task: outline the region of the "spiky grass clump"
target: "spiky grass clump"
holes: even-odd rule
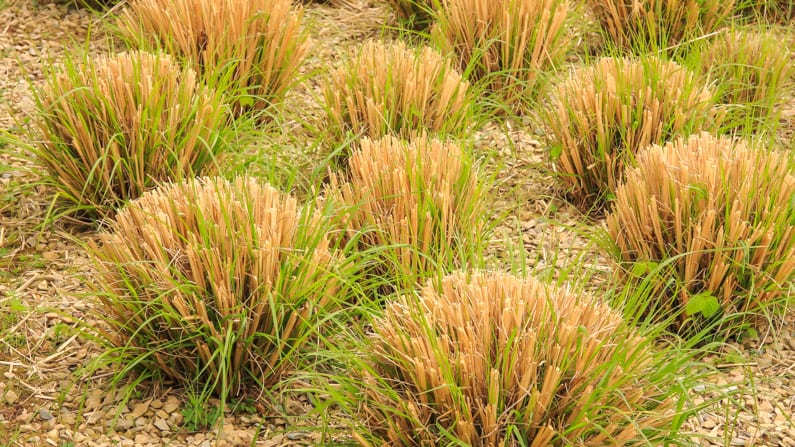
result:
[[[348,178],[342,181],[333,175],[328,199],[341,206],[348,238],[354,241],[359,252],[374,251],[376,260],[370,274],[385,280],[389,285],[400,288],[413,287],[434,273],[460,267],[474,262],[484,239],[484,227],[481,186],[470,158],[455,143],[419,138],[411,142],[401,141],[391,136],[378,140],[364,139],[350,158]]]
[[[651,57],[640,60],[616,58],[603,58],[592,65],[576,69],[569,77],[552,88],[549,107],[542,112],[551,132],[553,157],[563,176],[563,180],[576,204],[587,210],[594,208],[601,209],[612,195],[622,178],[625,166],[633,164],[635,155],[638,150],[651,144],[665,142],[681,134],[687,134],[716,125],[719,121],[713,106],[713,94],[695,75],[676,63]]]
[[[438,13],[438,19],[431,36],[443,53],[451,53],[457,58],[459,70],[468,74],[468,79],[484,83],[486,88],[494,92],[505,107],[517,112],[523,111],[537,91],[537,86],[542,72],[556,67],[562,60],[569,47],[569,40],[565,32],[564,24],[571,9],[569,0],[443,0]]]
[[[87,221],[111,216],[117,208],[160,182],[175,178],[191,177],[213,167],[214,160],[227,146],[226,136],[230,130],[227,108],[220,93],[201,85],[194,70],[181,68],[168,56],[141,52],[132,52],[89,59],[65,58],[63,67],[49,73],[42,88],[34,91],[38,110],[36,141],[41,142],[32,148],[38,164],[47,174],[47,182],[54,186],[60,199],[66,202],[67,212]]]
[[[674,284],[664,284],[667,289],[651,307],[669,315],[676,312],[679,318],[675,325],[681,329],[691,322],[702,323],[709,317],[722,315],[750,322],[754,314],[782,306],[795,278],[795,179],[786,154],[750,148],[742,143],[702,134],[661,146],[655,145],[638,154],[637,167],[627,172],[626,182],[618,188],[615,202],[607,219],[608,232],[618,247],[620,261],[630,267],[640,264],[655,265],[669,264]],[[727,329],[736,329],[742,325],[729,324]]]
[[[454,273],[442,279],[439,287],[429,283],[418,296],[404,296],[387,304],[385,315],[375,322],[368,346],[367,365],[354,373],[361,376],[363,401],[360,407],[365,426],[358,437],[361,445],[422,446],[452,445],[498,446],[645,445],[663,436],[673,414],[669,375],[647,339],[625,324],[621,316],[606,304],[535,281],[498,273]]]
[[[333,272],[335,259],[329,248],[320,214],[309,207],[299,208],[296,200],[252,179],[239,177],[231,181],[215,178],[204,178],[165,186],[149,192],[120,211],[107,232],[99,234],[100,243],[89,244],[99,270],[96,287],[107,321],[116,334],[108,336],[134,368],[156,377],[170,378],[191,389],[205,389],[224,398],[252,386],[265,387],[273,385],[296,357],[296,353],[334,302],[338,282]]]
[[[288,90],[298,79],[299,69],[309,49],[307,34],[300,31],[303,9],[293,9],[290,0],[132,0],[119,16],[117,24],[119,34],[132,45],[148,49],[161,49],[185,62],[214,85],[222,85],[238,113],[250,110],[261,110],[280,103]]]
[[[791,0],[737,0],[736,9],[744,15],[763,22],[788,24],[795,16],[795,1]]]
[[[782,33],[767,32],[751,30],[734,29],[717,35],[712,43],[698,52],[697,57],[701,71],[718,87],[718,101],[728,106],[727,123],[731,128],[743,127],[762,128],[775,116],[775,106],[781,99],[792,73],[791,62],[791,54],[782,43]]]
[[[471,114],[471,103],[468,93],[469,85],[439,53],[427,47],[417,51],[408,48],[401,42],[386,44],[374,41],[368,41],[362,45],[357,54],[331,75],[324,88],[328,125],[338,141],[343,141],[346,134],[378,138],[389,134],[406,138],[425,132],[455,136],[460,136],[466,132]]]
[[[733,11],[735,0],[652,0],[640,1],[618,0],[587,0],[605,31],[616,46],[623,49],[642,52],[666,50],[674,46],[705,35],[718,28]]]

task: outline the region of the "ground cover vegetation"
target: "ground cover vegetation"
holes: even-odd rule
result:
[[[280,397],[291,393],[311,402],[319,445],[465,446],[690,445],[704,440],[686,424],[722,401],[736,403],[746,390],[721,382],[705,360],[738,340],[791,323],[795,273],[795,166],[779,108],[791,95],[790,52],[774,38],[788,12],[780,2],[552,0],[396,0],[385,4],[399,20],[326,61],[312,61],[310,6],[282,0],[130,0],[95,17],[118,48],[98,57],[75,48],[46,67],[42,82],[29,82],[33,106],[30,119],[2,132],[2,160],[21,160],[34,182],[8,187],[15,194],[39,188],[51,203],[36,229],[57,228],[91,260],[81,290],[68,292],[89,305],[92,318],[74,322],[72,335],[93,342],[98,354],[75,374],[81,379],[105,370],[128,394],[173,386],[183,391],[186,428],[223,430],[225,412],[253,407],[278,416]],[[497,236],[511,216],[496,207],[519,151],[477,141],[489,127],[508,132],[517,126],[532,128],[544,149],[539,162],[556,202],[569,208],[574,230],[601,259],[599,268],[575,256],[542,279],[530,248]],[[260,177],[239,166],[251,166],[285,125],[307,138],[295,151],[317,162],[313,176],[300,176],[301,165],[286,151],[268,160],[281,166]],[[12,362],[23,341],[13,337],[31,308],[11,292],[1,301],[2,361]],[[314,104],[318,116],[306,118],[290,106],[300,92]],[[716,382],[712,398],[697,400],[692,394]],[[24,238],[2,227],[0,243]],[[595,42],[578,44],[585,29]],[[2,213],[14,200],[3,199]]]

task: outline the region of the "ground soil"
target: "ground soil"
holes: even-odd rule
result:
[[[123,384],[115,388],[111,382],[113,371],[103,367],[88,375],[80,373],[103,353],[97,345],[76,334],[79,323],[94,320],[95,301],[84,295],[92,268],[84,250],[74,240],[94,237],[64,226],[39,227],[50,207],[51,192],[44,188],[16,189],[17,185],[36,182],[24,159],[25,149],[21,144],[0,160],[8,169],[0,171],[0,329],[0,344],[0,445],[104,446],[117,445],[253,445],[266,446],[349,444],[344,418],[332,415],[331,438],[323,439],[308,399],[299,393],[283,393],[269,399],[266,406],[255,399],[248,410],[225,415],[223,428],[190,432],[185,426],[186,394],[165,384],[142,384],[131,395]],[[477,136],[477,146],[491,153],[490,170],[498,166],[493,207],[507,217],[498,228],[490,250],[498,265],[507,241],[526,249],[536,271],[549,273],[574,258],[609,271],[609,264],[570,227],[584,218],[560,199],[545,155],[543,130],[530,119],[486,126]],[[685,429],[703,434],[700,445],[795,447],[795,324],[791,319],[783,325],[761,333],[759,338],[729,345],[724,354],[710,359],[719,371],[715,382],[737,386],[738,394],[713,406],[686,423]],[[17,135],[34,108],[28,86],[40,83],[43,67],[67,51],[86,50],[95,53],[109,51],[110,44],[101,36],[102,15],[36,0],[0,0],[0,128]],[[394,23],[394,15],[388,7],[363,0],[353,0],[340,4],[307,6],[307,17],[315,43],[306,69],[321,74],[366,38],[393,37],[393,33],[381,31],[383,23]],[[311,93],[317,91],[317,76],[310,76],[288,99],[286,106],[302,120],[316,119],[321,110]],[[712,398],[706,386],[692,390],[696,402]],[[283,132],[301,135],[298,119]]]

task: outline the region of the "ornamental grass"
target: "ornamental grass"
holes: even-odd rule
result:
[[[392,137],[377,140],[363,139],[359,148],[350,157],[347,177],[332,176],[327,198],[339,207],[347,240],[353,241],[356,251],[373,253],[369,276],[383,279],[388,289],[413,287],[436,272],[458,268],[474,261],[485,237],[482,188],[477,176],[477,171],[469,157],[457,144],[423,137],[409,142]]]
[[[294,8],[289,0],[130,0],[128,6],[118,15],[116,32],[132,46],[148,49],[161,49],[184,62],[212,84],[225,89],[236,112],[257,111],[281,103],[286,93],[299,77],[299,69],[309,50],[307,34],[300,30],[303,13],[301,7]]]
[[[717,29],[733,12],[735,0],[587,0],[587,4],[591,7],[606,33],[617,47],[641,52],[656,51],[664,51],[710,33]]]
[[[203,390],[223,398],[251,389],[267,390],[292,366],[301,348],[333,305],[339,285],[334,273],[335,256],[331,253],[320,213],[309,207],[300,207],[295,199],[251,178],[239,177],[231,181],[218,178],[204,178],[166,185],[147,193],[123,209],[89,248],[98,270],[95,286],[104,317],[112,332],[107,336],[129,363],[128,368],[177,383],[189,390]]]
[[[459,71],[467,73],[468,80],[484,84],[488,90],[492,91],[503,105],[514,112],[523,112],[537,92],[542,73],[555,68],[561,63],[569,47],[569,39],[565,31],[565,23],[572,7],[569,0],[442,0],[437,15],[437,22],[432,32],[432,39],[444,54],[452,54],[456,58]]]
[[[650,57],[643,59],[603,58],[592,65],[575,69],[568,77],[552,87],[547,108],[542,113],[551,134],[551,155],[573,202],[587,211],[600,211],[609,202],[622,178],[625,167],[633,164],[636,152],[652,143],[663,143],[678,136],[717,126],[721,119],[713,104],[714,94],[689,70],[673,62]]]
[[[351,372],[360,382],[361,402],[358,407],[363,423],[355,437],[361,446],[548,446],[659,445],[673,419],[670,364],[655,351],[650,340],[625,323],[620,315],[606,304],[532,279],[497,273],[456,273],[425,286],[418,295],[405,295],[387,304],[384,316],[375,320],[365,348],[365,365]]]
[[[373,138],[391,135],[407,138],[421,133],[460,136],[466,132],[471,114],[471,102],[468,93],[469,85],[445,58],[432,49],[427,47],[417,50],[410,49],[402,42],[387,44],[375,41],[366,41],[358,52],[332,73],[323,88],[327,113],[327,124],[338,142],[344,141],[348,134]]]
[[[750,29],[731,29],[717,35],[711,42],[698,52],[696,58],[699,62],[701,72],[715,85],[718,91],[718,101],[728,109],[726,123],[729,131],[740,127],[763,128],[773,120],[777,119],[776,106],[784,96],[793,72],[791,65],[791,52],[781,43],[782,33]]]
[[[231,129],[228,123],[228,110],[220,93],[201,84],[193,70],[182,68],[167,55],[142,52],[129,52],[89,59],[78,56],[66,56],[62,67],[55,68],[47,74],[43,87],[33,91],[37,107],[36,134],[30,138],[38,142],[32,148],[37,164],[46,172],[46,182],[54,186],[65,213],[84,221],[92,222],[113,215],[116,209],[163,181],[193,176],[214,168],[215,159],[226,149]]]
[[[607,218],[608,232],[616,244],[620,261],[627,271],[638,271],[637,266],[669,266],[657,285],[661,290],[649,311],[664,315],[679,315],[674,325],[677,329],[700,328],[712,318],[726,317],[726,330],[736,330],[759,315],[781,310],[786,307],[795,277],[795,179],[787,154],[752,148],[741,142],[700,134],[660,146],[652,146],[638,155],[636,167],[627,172],[626,181],[617,189],[615,201]]]

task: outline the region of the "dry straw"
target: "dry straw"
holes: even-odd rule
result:
[[[717,35],[712,42],[697,54],[702,73],[712,82],[716,84],[719,90],[718,100],[729,106],[729,122],[736,126],[747,125],[761,128],[759,121],[764,121],[775,113],[775,105],[784,95],[784,90],[790,82],[792,72],[790,51],[781,44],[781,34],[770,31],[732,29]]]
[[[453,54],[457,58],[459,71],[467,72],[470,80],[484,81],[488,89],[497,93],[503,103],[515,111],[522,111],[537,90],[537,85],[541,72],[554,68],[563,58],[569,47],[569,40],[564,26],[571,8],[569,0],[442,0],[432,38],[443,52]]]
[[[250,178],[239,178],[229,181],[218,178],[205,178],[167,185],[147,193],[120,212],[107,231],[99,235],[100,244],[91,243],[91,250],[99,267],[98,294],[112,328],[116,331],[115,344],[140,353],[139,365],[194,389],[207,387],[217,395],[238,394],[245,385],[269,386],[277,381],[312,328],[313,322],[332,301],[338,287],[334,276],[329,273],[334,261],[317,213],[309,209],[300,209],[296,200]]]
[[[662,310],[667,315],[678,311],[680,326],[688,317],[682,310],[694,296],[703,302],[708,295],[716,298],[723,313],[729,315],[739,312],[756,312],[769,308],[788,295],[795,272],[795,202],[795,179],[786,154],[750,148],[741,143],[702,134],[661,146],[656,145],[644,150],[637,158],[637,167],[629,171],[625,183],[618,188],[615,202],[607,219],[607,227],[620,252],[620,259],[627,264],[672,262],[672,273],[676,279],[676,286],[666,291],[673,301],[662,298],[654,307],[675,306]]]
[[[418,296],[404,296],[388,304],[385,315],[374,323],[369,350],[369,368],[362,371],[364,401],[360,409],[368,430],[358,436],[361,445],[420,446],[460,445],[489,446],[645,445],[669,420],[671,402],[652,380],[654,359],[649,342],[625,325],[620,315],[604,303],[543,284],[536,280],[495,273],[454,273],[442,279],[439,286],[427,285]]]
[[[644,1],[610,0],[587,0],[605,30],[618,47],[643,51],[654,50],[663,50],[673,46],[708,34],[717,28],[733,11],[735,0],[648,0]]]
[[[350,158],[348,178],[342,181],[333,175],[327,198],[343,207],[344,223],[348,238],[355,240],[359,250],[377,249],[380,261],[372,273],[393,282],[406,278],[409,284],[398,284],[404,286],[412,286],[437,270],[465,265],[479,246],[484,229],[481,190],[476,171],[468,157],[457,144],[421,137],[411,142],[402,141],[393,137],[386,137],[379,140],[364,139]]]
[[[387,44],[369,40],[361,46],[357,53],[333,73],[324,88],[328,125],[341,141],[347,133],[375,138],[387,135],[407,137],[425,132],[460,135],[466,131],[470,114],[470,104],[468,96],[468,84],[439,53],[427,47],[418,51],[410,49],[402,42]]]
[[[720,121],[713,107],[713,94],[695,75],[676,63],[655,58],[636,60],[617,58],[603,58],[592,65],[575,69],[569,77],[552,88],[549,107],[543,112],[553,140],[553,156],[574,201],[586,209],[593,207],[601,208],[615,190],[622,178],[625,166],[633,164],[635,153],[650,144],[665,142],[679,135],[714,126]]]
[[[231,88],[237,112],[253,109],[257,110],[281,102],[287,91],[296,81],[299,69],[309,49],[305,33],[301,32],[302,9],[293,9],[290,0],[131,0],[118,19],[119,32],[124,38],[141,47],[161,49],[185,61],[206,79],[212,79]]]
[[[223,146],[223,131],[227,126],[227,110],[219,93],[202,86],[193,70],[180,68],[170,57],[142,52],[115,54],[78,62],[67,59],[62,67],[49,74],[44,85],[36,94],[39,117],[37,122],[41,143],[34,151],[41,167],[45,169],[62,198],[84,218],[96,219],[112,215],[116,208],[139,196],[158,182],[199,174],[210,165]]]

